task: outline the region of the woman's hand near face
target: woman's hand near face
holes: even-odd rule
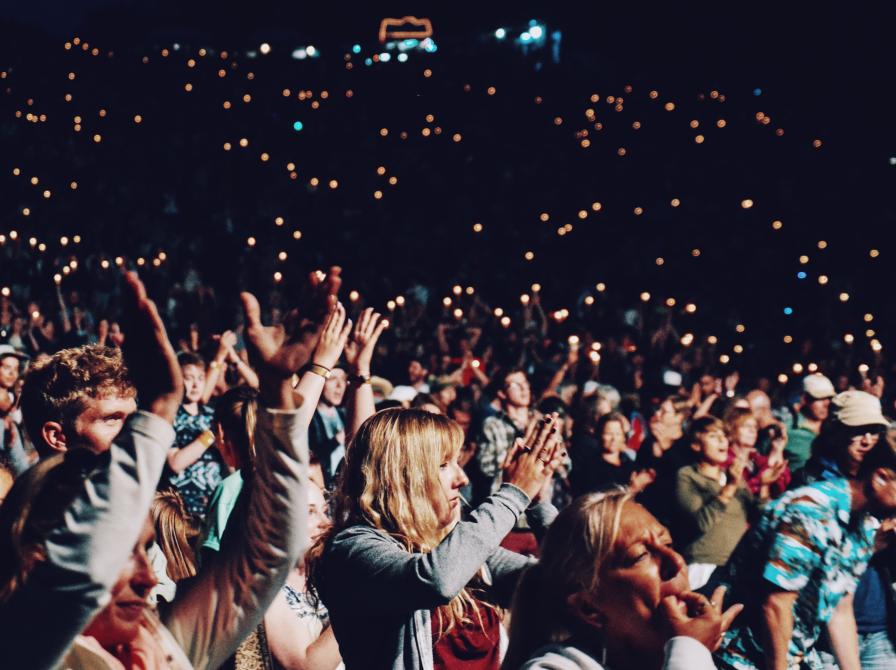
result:
[[[759,481],[761,486],[769,486],[777,481],[783,473],[788,463],[785,459],[772,464],[769,460],[769,465],[759,473]]]
[[[655,481],[656,477],[656,470],[651,468],[633,472],[630,478],[629,488],[635,493],[640,493]]]
[[[739,488],[744,478],[744,474],[750,458],[750,449],[746,448],[739,448],[736,453],[734,459],[729,467],[727,472],[728,480],[728,484]]]
[[[735,604],[723,612],[722,608],[726,587],[720,586],[715,590],[711,599],[707,599],[704,595],[694,592],[685,593],[678,596],[669,596],[661,601],[659,612],[661,623],[669,637],[684,636],[696,639],[713,652],[720,646],[723,637],[736,617],[743,609],[743,604]]]
[[[564,455],[563,443],[558,428],[559,423],[557,414],[552,414],[544,419],[539,426],[531,426],[526,438],[518,438],[507,452],[503,466],[503,481],[519,488],[532,500],[538,499],[540,493],[561,462]]]

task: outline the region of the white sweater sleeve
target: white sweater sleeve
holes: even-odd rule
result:
[[[255,437],[256,453],[255,475],[245,482],[242,495],[250,495],[244,516],[237,512],[243,507],[239,503],[228,523],[226,538],[218,555],[203,565],[196,580],[179,590],[174,604],[163,622],[197,670],[218,668],[257,625],[307,546],[307,422],[303,422],[298,411],[259,411]]]
[[[662,670],[716,670],[710,651],[701,643],[692,637],[678,636],[668,640],[665,646],[665,658]]]
[[[83,489],[66,508],[60,525],[50,531],[45,542],[45,559],[38,564],[12,598],[0,607],[0,649],[4,653],[0,666],[14,668],[46,668],[55,666],[71,643],[108,601],[110,592],[133,549],[148,513],[174,434],[172,426],[154,414],[139,412],[130,418],[108,452],[102,454],[90,472],[86,472]]]

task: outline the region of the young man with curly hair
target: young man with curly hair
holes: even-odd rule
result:
[[[99,453],[107,451],[123,427],[127,418],[137,410],[136,390],[128,375],[120,350],[106,346],[87,345],[59,351],[47,360],[32,365],[25,378],[21,398],[21,403],[26,431],[41,459],[78,446]]]

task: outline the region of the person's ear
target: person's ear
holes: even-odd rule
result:
[[[48,447],[55,452],[60,453],[67,451],[66,439],[63,428],[60,423],[53,421],[49,421],[44,423],[41,429],[41,436]]]
[[[595,604],[591,595],[587,593],[580,592],[569,595],[566,600],[568,606],[575,618],[587,624],[596,630],[604,631],[607,623],[607,617]]]
[[[691,449],[695,452],[698,453],[702,452],[702,444],[698,441],[692,441],[690,444]]]

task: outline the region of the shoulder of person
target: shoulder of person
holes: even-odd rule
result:
[[[381,544],[383,547],[402,548],[401,542],[383,530],[364,524],[356,524],[340,530],[327,543],[326,553],[331,553],[335,552],[340,553],[349,552],[354,548],[363,547],[374,547]]]
[[[540,649],[522,666],[521,670],[604,670],[604,666],[591,656],[578,648],[567,644],[551,644]]]

